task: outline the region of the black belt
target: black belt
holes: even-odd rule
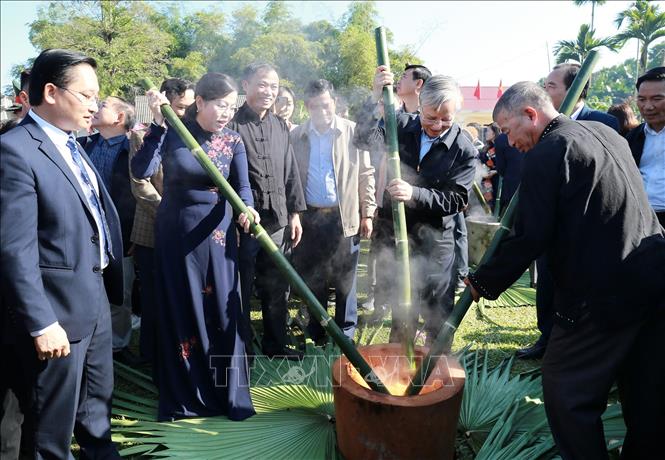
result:
[[[308,206],[307,211],[312,212],[314,212],[322,214],[331,214],[334,212],[339,212],[339,208],[337,206],[327,207],[320,207]]]

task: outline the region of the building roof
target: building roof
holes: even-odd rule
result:
[[[474,96],[477,86],[461,86],[460,88],[464,99],[462,107],[462,111],[483,112],[491,112],[498,100],[497,94],[499,87],[497,86],[480,86],[480,99],[478,99]],[[505,84],[503,88],[503,92],[509,87]]]

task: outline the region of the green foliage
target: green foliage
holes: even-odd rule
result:
[[[185,14],[182,4],[97,0],[96,1],[52,2],[41,9],[37,20],[30,25],[30,40],[37,49],[52,47],[76,49],[97,59],[102,96],[117,93],[130,97],[137,80],[145,75],[158,82],[167,77],[179,77],[194,81],[208,71],[224,72],[240,80],[244,68],[252,62],[265,61],[277,66],[282,84],[289,84],[298,96],[303,87],[313,78],[327,78],[348,100],[359,101],[367,95],[376,64],[374,29],[377,25],[377,8],[375,2],[356,2],[351,4],[342,20],[337,25],[324,20],[304,24],[294,18],[288,1],[272,0],[260,12],[254,4],[246,3],[231,12],[224,12],[221,6]],[[394,68],[398,71],[407,63],[421,62],[408,47],[389,51]]]
[[[660,38],[665,37],[665,12],[661,11],[658,5],[645,0],[637,0],[627,9],[619,13],[615,20],[615,24],[619,30],[624,23],[627,27],[614,38],[623,46],[629,39],[637,39],[640,43],[639,72],[640,73],[647,69],[648,50],[650,45]]]
[[[615,40],[612,38],[598,38],[594,37],[594,30],[587,24],[581,24],[576,41],[566,40],[558,41],[554,47],[554,52],[557,63],[562,63],[568,60],[572,60],[583,63],[590,51],[596,48],[605,47],[612,51],[616,51]]]
[[[594,74],[591,81],[587,101],[594,109],[606,111],[610,106],[631,99],[635,92],[635,83],[639,75],[636,66],[636,60],[631,58],[620,64],[602,69]],[[649,51],[649,63],[647,68],[663,65],[663,60],[665,57],[665,41],[653,46]]]
[[[166,72],[167,53],[172,42],[172,37],[155,26],[149,19],[148,13],[151,9],[141,2],[95,1],[94,2],[52,3],[38,11],[38,19],[31,24],[30,41],[37,49],[56,48],[75,49],[96,59],[99,67],[98,75],[102,96],[112,94],[128,95],[138,79],[146,75],[160,81]]]

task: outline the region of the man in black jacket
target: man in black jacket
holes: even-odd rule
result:
[[[451,77],[436,75],[427,80],[420,94],[420,113],[416,116],[401,113],[397,120],[399,150],[402,179],[395,179],[388,183],[384,197],[384,205],[379,212],[379,220],[387,220],[392,229],[390,198],[405,203],[407,229],[409,237],[412,280],[425,322],[428,341],[432,340],[452,308],[456,283],[454,268],[454,215],[462,211],[468,204],[468,195],[475,172],[474,162],[477,152],[469,140],[462,134],[460,126],[454,121],[456,112],[460,109],[462,100],[458,84]],[[358,122],[355,135],[357,146],[369,150],[378,142],[383,142],[385,134],[383,126],[377,118],[363,117]],[[403,321],[414,322],[417,317],[404,318],[398,308],[393,308],[393,328],[390,341],[398,341],[405,330],[398,326]],[[377,70],[379,80],[385,85],[392,83],[393,76],[381,65]],[[389,270],[389,266],[381,262],[381,270]]]
[[[606,408],[610,387],[618,381],[627,431],[622,453],[623,458],[651,458],[663,433],[662,422],[665,415],[665,362],[660,353],[665,326],[665,263],[664,234],[648,204],[640,176],[626,143],[615,131],[595,122],[575,122],[557,113],[546,93],[533,82],[521,82],[512,86],[497,103],[493,116],[513,146],[526,153],[513,234],[501,243],[494,257],[468,278],[474,299],[481,297],[493,299],[515,282],[535,258],[546,252],[555,284],[555,323],[542,366],[545,407],[554,439],[563,459],[607,459],[601,416]]]
[[[284,121],[271,112],[279,87],[279,78],[277,72],[270,64],[251,64],[245,69],[242,85],[247,97],[246,102],[227,126],[240,134],[246,149],[250,180],[255,206],[261,217],[261,223],[284,254],[288,256],[301,239],[302,230],[299,213],[306,210],[304,195],[298,170],[289,136],[289,129]],[[269,356],[279,356],[298,357],[296,352],[286,348],[286,322],[289,285],[267,254],[250,234],[240,232],[240,273],[245,333],[245,343],[251,343],[250,320],[250,299],[254,282],[261,302],[264,328],[262,342],[263,352]]]
[[[645,122],[632,130],[626,135],[634,158],[642,175],[649,202],[656,212],[661,226],[665,227],[665,67],[657,67],[650,70],[638,78],[636,85],[638,91],[637,100],[637,106]]]

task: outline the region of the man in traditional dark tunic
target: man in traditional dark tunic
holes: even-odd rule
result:
[[[299,213],[306,210],[306,205],[300,177],[289,136],[289,129],[285,122],[270,111],[277,96],[279,80],[276,70],[268,63],[252,64],[245,69],[242,84],[247,97],[244,105],[240,108],[228,127],[241,135],[246,150],[249,176],[255,206],[261,217],[261,224],[284,255],[290,257],[291,249],[299,244],[302,232]],[[289,284],[255,238],[248,234],[240,233],[240,273],[244,322],[244,339],[247,344],[251,343],[250,316],[250,301],[254,284],[261,303],[263,324],[262,350],[268,356],[285,356],[298,359],[299,353],[287,347],[286,321],[288,313],[287,305],[290,289]]]
[[[554,439],[564,459],[600,459],[608,457],[601,420],[612,384],[618,382],[627,431],[622,454],[623,458],[650,458],[658,450],[657,443],[664,433],[665,403],[665,362],[660,353],[665,327],[665,236],[649,206],[639,173],[626,142],[614,130],[596,122],[575,122],[557,112],[543,89],[530,82],[520,82],[510,88],[497,103],[493,115],[511,144],[526,153],[513,234],[502,242],[493,258],[468,278],[474,298],[484,297],[494,299],[518,279],[532,261],[544,253],[548,255],[555,286],[555,323],[542,366],[545,407]]]

